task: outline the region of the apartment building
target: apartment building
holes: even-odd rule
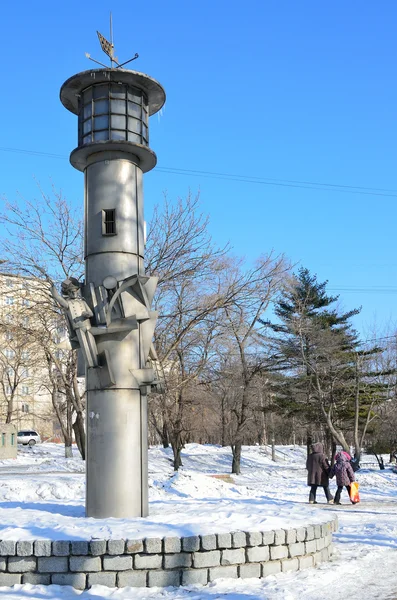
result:
[[[62,352],[61,348],[66,335],[63,324],[51,307],[48,284],[39,279],[0,273],[0,421],[5,422],[8,416],[17,429],[36,429],[43,438],[51,437],[58,428],[52,405],[47,362],[43,347],[48,341],[49,331],[55,352]]]

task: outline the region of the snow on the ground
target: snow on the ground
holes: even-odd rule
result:
[[[98,585],[82,593],[69,587],[23,585],[0,589],[0,600],[44,600],[48,599],[79,600],[111,599],[116,600],[299,600],[397,600],[397,521],[397,475],[390,470],[364,469],[357,473],[362,502],[354,507],[349,503],[346,491],[342,495],[343,506],[327,505],[320,488],[317,506],[308,506],[304,448],[280,447],[277,453],[277,462],[273,464],[267,448],[249,447],[243,449],[242,474],[229,483],[211,476],[230,473],[231,457],[229,448],[189,444],[183,453],[183,468],[175,475],[172,470],[171,452],[158,447],[150,450],[150,516],[146,519],[117,519],[97,520],[84,518],[84,466],[76,450],[74,459],[64,459],[62,445],[43,444],[32,449],[24,449],[16,461],[0,461],[0,539],[26,539],[31,538],[78,539],[175,535],[187,535],[235,530],[260,530],[317,522],[327,515],[338,513],[340,528],[335,537],[335,555],[329,563],[297,573],[281,574],[263,579],[237,580],[225,579],[203,586],[192,586],[181,588],[135,588],[109,589]]]

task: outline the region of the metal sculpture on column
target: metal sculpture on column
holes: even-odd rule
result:
[[[121,68],[113,52],[113,44],[98,34],[102,48],[111,59],[111,66],[78,73],[66,81],[61,88],[60,100],[67,109],[78,116],[78,147],[71,153],[70,163],[85,175],[85,282],[81,285],[73,278],[64,281],[60,295],[53,287],[53,295],[67,316],[72,347],[81,349],[86,368],[87,428],[86,489],[86,515],[94,518],[148,516],[147,473],[147,396],[157,379],[153,363],[156,357],[152,342],[157,313],[150,309],[157,282],[156,278],[145,276],[144,263],[145,229],[143,210],[142,174],[156,166],[156,156],[149,146],[148,118],[162,108],[165,101],[165,92],[159,83],[146,74]]]

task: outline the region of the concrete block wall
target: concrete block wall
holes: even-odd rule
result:
[[[241,578],[264,577],[280,572],[296,571],[314,566],[329,559],[332,553],[332,533],[337,530],[338,524],[336,517],[318,524],[289,529],[280,529],[260,532],[256,531],[249,532],[237,531],[228,533],[193,536],[116,540],[66,541],[34,540],[22,541],[0,540],[0,586],[10,586],[21,583],[70,585],[81,590],[97,584],[112,587],[159,587],[186,585],[199,583],[204,585],[221,577]]]

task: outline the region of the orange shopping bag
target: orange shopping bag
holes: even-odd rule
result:
[[[357,482],[352,482],[350,488],[350,499],[353,504],[359,503],[360,502],[359,491],[359,483]]]

